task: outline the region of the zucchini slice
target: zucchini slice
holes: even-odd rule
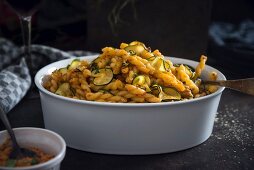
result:
[[[139,75],[135,77],[132,83],[132,84],[145,90],[147,91],[145,92],[150,92],[151,90],[149,87],[151,81],[149,77],[144,75]]]
[[[170,100],[180,100],[181,98],[180,92],[179,94],[174,88],[165,87],[161,87],[160,85],[154,84],[156,85],[153,85],[151,89],[153,90],[151,91],[153,95],[158,96],[161,100],[165,101]]]
[[[151,52],[151,49],[146,47],[144,43],[138,41],[134,41],[130,43],[129,44],[127,47],[123,48],[132,55],[140,55],[145,49],[147,52]]]
[[[153,56],[147,59],[149,61],[153,61],[156,57],[157,56]]]
[[[106,68],[102,69],[94,70],[92,73],[93,78],[94,76],[93,83],[96,85],[105,85],[109,83],[113,80],[113,71],[109,68]]]
[[[155,66],[159,59],[159,57],[155,56],[148,58],[148,60],[152,66]]]
[[[66,74],[67,72],[67,68],[60,68],[59,70],[62,74]]]
[[[165,70],[167,71],[171,71],[170,68],[170,64],[165,60],[163,60],[163,65]]]
[[[67,68],[68,70],[75,69],[80,65],[80,60],[78,59],[74,59],[71,63],[71,64],[67,66]]]
[[[163,88],[162,89],[162,90],[159,95],[159,98],[162,98],[160,99],[166,101],[169,100],[180,100],[181,98],[181,96],[179,92],[173,88],[165,87]]]
[[[90,67],[92,71],[98,69],[97,62],[99,61],[100,57],[95,58],[92,62],[91,61]]]
[[[144,75],[138,75],[140,76],[136,76],[133,81],[132,84],[138,86],[136,85],[141,86],[146,83],[146,80]]]
[[[107,93],[111,93],[109,91],[104,89],[101,89],[97,91],[100,92],[104,94]]]
[[[183,64],[186,69],[187,73],[191,79],[195,76],[195,69],[192,67],[186,64]]]
[[[151,88],[151,93],[154,95],[158,97],[162,90],[161,86],[160,86],[156,84],[154,84]]]
[[[132,55],[136,55],[134,54],[138,55],[142,53],[145,49],[143,45],[137,44],[135,45],[130,45],[124,48],[124,50],[128,52]]]
[[[155,59],[150,62],[152,66],[156,69],[161,70],[159,71],[165,72],[166,70],[164,65],[164,61],[163,58],[159,57],[156,57]]]
[[[73,96],[73,92],[71,90],[70,84],[68,83],[65,83],[61,84],[55,93],[56,94],[63,96]]]

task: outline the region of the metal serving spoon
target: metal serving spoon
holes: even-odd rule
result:
[[[202,81],[202,84],[208,84],[213,85],[224,86],[224,87],[239,91],[247,94],[254,95],[254,78],[248,78],[246,79],[229,80],[210,81]]]
[[[0,110],[0,117],[3,123],[7,130],[12,141],[12,145],[13,149],[10,155],[10,158],[13,159],[21,158],[26,157],[32,157],[36,156],[36,153],[28,149],[22,148],[21,148],[17,142],[13,129],[12,129],[8,119],[6,115],[2,109],[1,107]]]

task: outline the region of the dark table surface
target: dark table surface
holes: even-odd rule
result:
[[[93,170],[110,169],[112,170],[117,169],[126,170],[124,169],[137,170],[147,170],[154,169],[158,170],[171,169],[233,169],[254,169],[254,97],[229,90],[225,90],[222,96],[217,115],[215,120],[213,132],[209,139],[200,145],[183,151],[165,154],[134,156],[124,156],[114,155],[98,154],[76,150],[68,147],[66,154],[61,167],[62,170],[71,170],[86,169]],[[13,127],[44,127],[42,110],[39,97],[35,98],[30,98],[28,94],[15,108],[8,113],[8,116]],[[2,123],[0,123],[0,130],[4,129]]]

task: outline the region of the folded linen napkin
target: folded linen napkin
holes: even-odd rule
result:
[[[73,51],[68,53],[57,49],[41,45],[31,45],[31,65],[30,72],[32,75],[29,74],[29,70],[27,66],[26,62],[24,58],[24,49],[16,46],[11,42],[5,39],[0,38],[0,94],[0,108],[7,114],[25,95],[29,89],[32,83],[32,79],[36,72],[42,67],[52,62],[59,60],[73,57],[90,55],[95,53],[84,51],[79,51],[77,52]]]

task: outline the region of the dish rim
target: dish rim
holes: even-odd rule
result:
[[[88,56],[76,57],[60,60],[49,64],[41,68],[36,74],[34,78],[34,81],[39,91],[57,99],[70,102],[73,103],[84,104],[102,106],[126,107],[147,107],[162,106],[173,105],[186,104],[190,103],[199,102],[199,101],[209,99],[218,95],[222,93],[225,88],[226,87],[219,87],[219,89],[215,92],[211,94],[197,98],[189,99],[182,101],[161,102],[159,103],[116,103],[104,102],[92,101],[76,99],[66,97],[55,94],[49,91],[42,86],[42,80],[43,76],[38,76],[41,74],[45,76],[46,75],[44,70],[45,70],[48,66],[50,70],[50,65],[52,69],[54,65],[68,60],[79,59],[83,59],[87,58],[87,59],[91,58],[98,57],[98,55],[90,55]],[[196,64],[198,64],[198,62],[193,60],[181,58],[166,56],[164,57],[167,58],[171,58],[169,59],[180,60],[178,59],[188,62],[192,62]],[[221,78],[221,80],[226,80],[226,79],[225,75],[218,70],[213,67],[206,65],[205,67],[213,70],[220,74]]]

